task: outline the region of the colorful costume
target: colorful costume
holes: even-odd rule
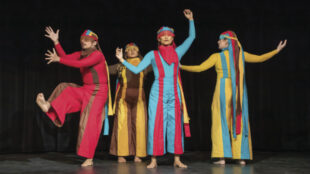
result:
[[[149,98],[148,117],[149,115],[148,126],[148,136],[147,151],[149,155],[158,156],[165,154],[167,152],[177,154],[183,154],[184,150],[183,122],[184,122],[186,136],[190,136],[189,129],[189,120],[185,106],[184,98],[179,77],[179,62],[192,43],[195,37],[195,32],[194,21],[189,21],[189,36],[179,47],[175,48],[174,44],[171,46],[159,46],[159,51],[150,51],[144,58],[138,66],[134,66],[126,61],[122,62],[128,69],[137,74],[151,64],[154,72],[155,78],[151,90]],[[158,37],[160,37],[163,32],[168,32],[172,35],[174,35],[172,29],[167,27],[162,27],[158,32]]]
[[[77,146],[77,154],[87,158],[93,158],[102,128],[102,125],[105,118],[107,119],[107,98],[111,101],[109,93],[109,74],[104,56],[101,51],[96,49],[92,50],[89,50],[89,54],[85,55],[80,51],[67,55],[62,48],[60,44],[56,44],[55,47],[60,58],[60,63],[71,67],[80,68],[83,80],[83,87],[72,83],[61,83],[57,86],[48,100],[51,105],[51,107],[46,114],[53,122],[56,126],[60,127],[64,124],[65,118],[67,113],[71,113],[81,111],[80,117],[79,132]],[[83,33],[82,37],[93,37],[97,35],[88,30]],[[108,110],[112,112],[111,104]]]
[[[228,39],[229,46],[220,53],[213,54],[205,61],[201,65],[195,66],[188,66],[182,65],[181,69],[193,72],[201,72],[215,66],[217,74],[217,81],[213,98],[212,107],[212,126],[211,130],[212,146],[212,158],[221,158],[246,159],[252,159],[252,147],[250,129],[248,115],[248,105],[247,90],[245,80],[245,75],[244,62],[248,62],[253,63],[266,61],[279,52],[276,50],[259,56],[244,52],[235,34],[231,30],[220,34],[220,39]]]
[[[110,154],[118,156],[131,156],[144,157],[146,156],[147,120],[147,111],[145,99],[145,95],[143,85],[144,79],[148,72],[152,70],[150,66],[145,70],[139,74],[135,74],[128,70],[126,67],[119,63],[111,66],[109,66],[109,72],[114,75],[118,75],[115,99],[113,109],[114,113],[115,113],[113,130],[112,134],[110,150]],[[141,61],[140,56],[135,58],[128,58],[125,60],[136,67]],[[138,51],[138,48],[135,44],[131,43],[126,46],[126,50],[132,47]]]

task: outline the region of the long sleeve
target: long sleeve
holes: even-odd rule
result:
[[[61,43],[59,43],[55,45],[55,48],[57,53],[59,57],[62,57],[68,59],[75,59],[75,60],[80,58],[80,54],[81,53],[77,52],[70,54],[67,55],[60,44]]]
[[[118,67],[121,65],[118,63],[113,65],[108,66],[109,72],[110,75],[114,75],[117,74]]]
[[[278,53],[278,50],[276,49],[272,51],[261,55],[256,55],[245,52],[244,51],[245,60],[246,62],[253,63],[258,63],[263,62],[271,58]]]
[[[94,52],[89,55],[89,56],[84,58],[80,60],[77,60],[67,59],[63,57],[60,58],[60,63],[68,66],[78,68],[85,67],[89,67],[95,65],[101,61],[103,55],[98,51],[94,51]]]
[[[137,74],[144,70],[145,68],[151,64],[151,61],[154,57],[153,51],[150,51],[143,59],[139,64],[138,66],[135,66],[129,63],[125,60],[122,64],[125,66],[131,71],[135,74]]]
[[[194,23],[194,21],[193,20],[189,20],[189,35],[185,41],[179,46],[175,49],[178,55],[180,61],[183,55],[184,55],[191,45],[194,40],[196,36],[195,28]]]
[[[209,69],[214,66],[218,58],[218,53],[214,53],[216,54],[212,54],[209,58],[199,65],[193,66],[182,65],[181,68],[183,70],[191,72],[201,72],[206,70]]]

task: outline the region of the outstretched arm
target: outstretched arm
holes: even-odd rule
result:
[[[67,59],[64,57],[60,57],[60,63],[71,67],[79,68],[84,67],[88,67],[93,66],[100,62],[102,60],[102,56],[101,52],[97,51],[92,52],[89,56],[84,58],[80,60]]]
[[[175,49],[178,55],[180,61],[183,55],[184,55],[191,45],[196,36],[194,22],[193,18],[193,14],[189,9],[185,9],[184,12],[185,17],[189,20],[189,35],[185,41],[179,46]]]
[[[263,62],[271,58],[278,53],[286,46],[287,41],[286,39],[283,43],[281,40],[277,47],[278,48],[270,52],[260,55],[256,55],[245,52],[244,51],[245,60],[246,62],[253,63],[258,63]]]
[[[117,48],[116,51],[116,56],[118,60],[119,58],[119,61],[131,71],[136,74],[137,74],[144,70],[147,66],[151,64],[151,61],[153,57],[154,57],[153,52],[149,52],[143,59],[139,64],[138,66],[135,66],[129,63],[125,60],[123,58],[123,50],[119,48]]]
[[[212,67],[213,67],[218,59],[218,53],[214,53],[216,54],[212,54],[209,58],[199,65],[190,66],[186,65],[182,65],[181,68],[183,70],[191,72],[201,72],[211,68]]]

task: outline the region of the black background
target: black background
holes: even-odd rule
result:
[[[38,92],[42,92],[48,97],[59,82],[73,82],[81,84],[81,79],[78,69],[70,68],[58,64],[46,65],[44,58],[44,53],[53,47],[52,42],[44,36],[44,27],[50,25],[55,29],[60,28],[60,41],[65,50],[69,53],[80,49],[79,38],[84,29],[91,29],[99,35],[99,41],[109,64],[117,63],[114,53],[117,46],[122,47],[129,42],[134,42],[139,46],[143,55],[157,47],[156,32],[163,24],[175,28],[176,36],[175,40],[177,45],[181,44],[188,34],[188,23],[182,12],[184,8],[190,8],[194,14],[196,30],[196,39],[181,61],[182,64],[191,65],[199,64],[214,52],[218,52],[217,45],[218,36],[221,32],[230,29],[235,31],[244,49],[251,53],[262,54],[275,49],[280,40],[288,39],[288,45],[284,50],[269,61],[259,64],[246,64],[246,77],[248,89],[250,118],[254,151],[301,151],[310,150],[310,108],[309,103],[310,93],[309,72],[310,62],[309,52],[310,10],[308,6],[298,1],[250,1],[224,0],[220,1],[190,0],[151,1],[147,0],[134,1],[90,0],[86,1],[76,0],[50,1],[35,0],[37,1],[1,1],[0,10],[0,125],[0,153],[59,151],[74,151],[76,142],[79,118],[79,114],[73,114],[69,115],[63,128],[56,128],[39,109],[35,103],[35,97]],[[213,69],[200,73],[182,72],[183,85],[191,119],[192,138],[186,139],[185,146],[187,151],[211,150],[210,132],[211,128],[211,104],[216,78],[215,70]],[[109,148],[110,137],[101,137],[97,150],[105,151]],[[149,75],[146,84],[146,92],[150,91],[150,86],[153,80],[153,75]],[[114,95],[115,77],[112,77],[112,91]],[[114,123],[112,118],[109,123]]]

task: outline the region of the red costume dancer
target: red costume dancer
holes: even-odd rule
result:
[[[100,49],[98,42],[98,38],[96,34],[89,30],[86,30],[81,37],[81,41],[82,51],[79,51],[72,54],[66,54],[59,43],[55,43],[55,47],[59,57],[54,53],[49,52],[47,60],[54,62],[59,61],[59,63],[72,67],[79,68],[83,79],[83,87],[72,83],[60,83],[55,89],[47,101],[41,101],[42,102],[48,105],[48,107],[44,109],[44,105],[40,105],[40,96],[44,94],[39,94],[37,101],[42,110],[46,112],[47,116],[51,119],[56,126],[61,127],[64,123],[66,114],[81,111],[80,117],[79,132],[77,146],[77,154],[84,157],[92,160],[95,152],[102,128],[103,122],[106,116],[106,111],[107,107],[105,107],[108,98],[109,88],[109,74],[105,58]],[[86,42],[93,43],[95,42],[94,46],[89,48],[83,49],[88,46]]]

